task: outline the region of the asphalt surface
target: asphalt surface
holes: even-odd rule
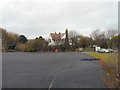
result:
[[[102,81],[103,73],[102,68],[98,60],[96,60],[92,57],[91,57],[84,53],[3,53],[2,58],[2,77],[2,87],[5,88],[50,88],[48,89],[53,88],[103,88],[104,86],[103,82]]]

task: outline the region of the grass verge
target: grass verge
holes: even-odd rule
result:
[[[104,82],[107,87],[112,88],[118,88],[118,80],[119,82],[118,76],[119,78],[118,69],[118,53],[100,53],[94,52],[96,53],[88,53],[88,55],[94,57],[101,60],[100,61],[100,62],[103,67],[103,68],[105,72],[103,79]]]

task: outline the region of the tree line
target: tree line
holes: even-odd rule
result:
[[[5,51],[13,50],[16,51],[30,52],[41,51],[50,51],[54,49],[58,49],[62,51],[74,51],[78,48],[93,48],[94,45],[100,46],[102,48],[108,48],[117,49],[119,43],[118,40],[120,40],[120,34],[119,36],[117,30],[111,30],[105,31],[97,30],[99,29],[92,31],[94,32],[91,32],[90,36],[88,36],[82,35],[75,31],[69,31],[69,32],[67,31],[68,35],[67,33],[67,38],[64,39],[66,40],[68,39],[69,44],[66,45],[66,42],[62,43],[61,45],[49,46],[49,41],[44,39],[42,36],[37,37],[34,39],[28,40],[25,35],[19,35],[14,33],[8,32],[6,32],[8,31],[2,28],[0,28],[0,30],[2,33],[2,38],[1,36],[2,42],[2,50]]]
[[[24,36],[26,35],[19,35],[14,33],[8,32],[4,29],[0,29],[2,33],[2,39],[1,37],[2,41],[2,50],[5,51],[12,51],[10,50],[19,51],[30,52],[41,51],[45,51],[46,47],[47,47],[48,43],[43,37],[42,39],[42,36],[36,38],[36,39],[29,40]]]
[[[117,40],[120,40],[120,35],[118,35],[118,31],[113,29],[113,30],[102,31],[98,29],[97,29],[93,31],[92,31],[90,35],[90,36],[81,35],[75,31],[70,31],[69,34],[69,38],[71,45],[71,46],[73,49],[74,51],[75,49],[80,47],[84,49],[85,48],[94,48],[94,46],[98,46],[102,48],[108,48],[115,49],[117,50],[119,45],[119,41]]]

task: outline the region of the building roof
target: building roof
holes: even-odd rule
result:
[[[59,33],[61,32],[57,33],[56,32],[54,33],[50,33],[52,40],[57,41],[57,40],[61,40],[65,35],[65,33]]]

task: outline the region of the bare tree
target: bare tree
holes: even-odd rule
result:
[[[109,40],[110,39],[117,35],[118,33],[118,31],[114,29],[112,30],[107,30],[106,32],[106,36]]]
[[[99,38],[100,31],[101,30],[97,29],[93,31],[90,36],[95,40]]]
[[[75,44],[77,41],[78,33],[75,31],[70,31],[69,34],[69,39],[71,44],[74,45],[75,45]]]
[[[97,30],[94,30],[91,34],[92,39],[93,37],[94,43],[95,44],[101,47],[107,47],[107,42],[106,35],[104,31],[100,31],[98,28]]]

